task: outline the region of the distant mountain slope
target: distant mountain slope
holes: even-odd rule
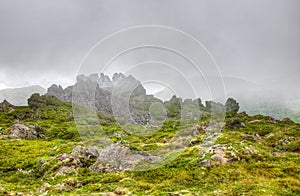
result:
[[[255,115],[259,114],[274,117],[272,118],[280,119],[289,118],[297,122],[300,122],[300,99],[292,99],[290,98],[299,96],[295,93],[292,95],[287,94],[284,90],[280,91],[277,88],[275,83],[273,88],[267,88],[263,85],[259,85],[243,80],[244,79],[226,77],[224,80],[228,97],[233,97],[239,101],[241,107],[240,111],[246,111],[250,115]]]
[[[5,99],[11,103],[12,104],[18,106],[23,106],[27,105],[27,100],[31,95],[35,93],[44,94],[46,93],[46,89],[43,88],[43,87],[36,85],[32,86],[19,88],[15,88],[7,89],[0,90],[0,102],[4,100]]]
[[[297,122],[300,122],[300,99],[291,99],[294,97],[299,97],[297,89],[292,95],[288,94],[283,90],[279,91],[276,84],[271,88],[267,88],[263,85],[257,84],[240,78],[232,77],[223,77],[224,85],[225,87],[226,97],[232,97],[236,99],[240,104],[240,111],[245,111],[251,115],[255,115],[260,114],[275,117],[273,118],[280,119],[289,118]],[[203,100],[210,99],[211,95],[203,79],[199,77],[196,77],[191,79],[194,81],[199,81],[197,88],[200,90],[201,98]],[[172,97],[174,93],[170,90],[168,88],[164,88],[154,94],[154,96],[163,100],[168,100]],[[184,94],[183,92],[182,96],[189,93],[184,91],[184,89],[189,89],[180,83],[182,81],[175,81],[172,85],[178,87],[177,89],[183,89]],[[213,83],[209,85],[210,89],[213,89],[217,86]]]

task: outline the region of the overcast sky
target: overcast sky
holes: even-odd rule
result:
[[[114,32],[127,28],[139,25],[164,25],[177,28],[188,33],[199,40],[210,52],[216,61],[223,76],[243,79],[250,82],[272,88],[287,89],[285,93],[299,91],[300,77],[300,0],[294,0],[196,0],[87,0],[0,0],[0,88],[17,87],[37,84],[47,87],[53,83],[58,83],[64,86],[73,83],[79,70],[81,61],[90,49],[103,38]]]

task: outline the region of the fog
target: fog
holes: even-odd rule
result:
[[[120,1],[112,0],[53,0],[49,1],[33,0],[1,0],[0,8],[0,89],[33,85],[40,85],[46,88],[55,83],[65,87],[75,82],[76,76],[80,71],[82,61],[92,47],[104,38],[117,31],[140,25],[160,25],[172,27],[188,33],[202,43],[216,61],[225,85],[226,96],[247,97],[258,99],[271,97],[284,101],[288,101],[300,99],[300,65],[300,36],[300,2],[296,0],[247,0],[243,1],[233,0],[222,1],[218,0],[196,0],[192,1],[168,0],[163,1],[155,0],[124,0]],[[182,61],[159,54],[153,50],[144,55],[138,52],[113,62],[109,74],[113,72],[127,72],[126,67],[138,62],[134,59],[152,60],[174,64]],[[189,96],[179,79],[174,76],[168,81],[180,90],[179,95],[185,97]],[[183,61],[180,65],[186,72],[186,78],[198,78],[189,71],[189,64]],[[158,93],[165,88],[153,85],[146,85],[149,92]],[[145,80],[145,70],[135,72],[137,78],[141,81]],[[160,70],[158,65],[152,65],[161,77],[171,74]],[[203,78],[199,77],[199,85],[204,85]],[[204,98],[209,100],[209,94],[202,93]],[[177,43],[175,37],[173,43]]]

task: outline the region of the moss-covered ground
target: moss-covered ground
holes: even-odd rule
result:
[[[6,195],[18,193],[25,195],[39,195],[42,188],[45,195],[82,195],[106,193],[112,195],[209,195],[300,195],[300,125],[288,120],[278,121],[266,116],[249,116],[244,113],[227,115],[226,124],[219,137],[215,142],[219,144],[229,146],[231,151],[235,153],[237,158],[231,162],[211,167],[204,167],[200,164],[203,138],[201,134],[195,137],[193,142],[173,161],[159,168],[147,171],[125,171],[94,173],[87,167],[81,167],[73,173],[57,176],[50,174],[58,162],[54,157],[63,153],[71,152],[74,146],[83,145],[72,117],[72,106],[68,103],[61,103],[37,108],[17,107],[13,110],[5,112],[0,112],[0,194]],[[104,130],[114,142],[123,142],[133,149],[144,150],[154,149],[165,141],[173,137],[178,125],[175,121],[169,121],[153,135],[145,137],[140,137],[127,133],[123,133],[119,126],[115,125],[113,120],[102,118]],[[18,140],[5,137],[8,128],[17,122],[29,125],[39,125],[44,130],[45,138],[32,140]],[[39,166],[42,160],[52,160],[47,167],[47,171],[40,171]],[[236,121],[243,124],[243,126],[233,126],[229,124]]]

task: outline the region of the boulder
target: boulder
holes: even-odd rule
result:
[[[107,164],[114,167],[116,171],[117,170],[130,170],[134,169],[139,165],[147,162],[154,163],[160,160],[160,157],[153,156],[136,153],[131,152],[131,151],[128,147],[124,147],[117,144],[112,144],[99,152],[98,160],[97,164]]]
[[[93,148],[89,148],[80,146],[76,146],[71,153],[65,153],[60,155],[56,157],[58,160],[62,161],[62,166],[74,166],[74,168],[89,166],[89,160],[95,158],[99,155],[97,149]]]
[[[245,124],[238,119],[233,119],[229,120],[226,124],[227,127],[234,129],[235,128],[239,129],[240,128],[245,128],[246,127]]]
[[[56,156],[56,159],[60,161],[61,162],[57,165],[60,167],[55,168],[56,174],[55,176],[63,176],[67,174],[72,174],[77,173],[76,169],[84,167],[88,167],[95,163],[98,155],[98,150],[95,148],[94,148],[78,146],[74,148],[72,152],[68,153],[66,153]],[[44,168],[45,162],[40,164],[42,168],[39,168],[40,171],[44,170]]]
[[[192,133],[193,138],[194,137],[200,135],[200,131],[198,130],[201,130],[201,127],[198,125],[197,124]]]
[[[9,111],[13,109],[14,109],[14,105],[13,105],[6,100],[5,100],[1,103],[0,104],[0,111],[5,112],[5,111]]]
[[[234,152],[231,151],[232,147],[224,145],[217,144],[207,148],[198,155],[202,157],[201,158],[200,165],[201,165],[206,168],[215,167],[218,165],[222,164],[229,163],[236,159],[238,160],[239,159]]]
[[[42,129],[38,126],[29,126],[29,127],[23,124],[18,123],[11,126],[8,131],[8,136],[9,138],[22,139],[33,139],[45,137],[44,136],[42,132]]]

